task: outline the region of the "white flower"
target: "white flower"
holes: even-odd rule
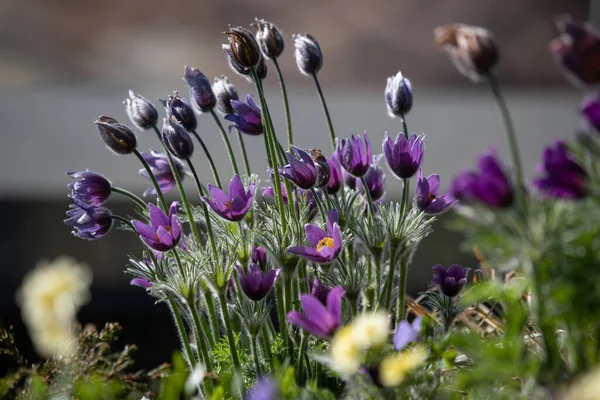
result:
[[[401,353],[396,353],[386,357],[381,363],[379,367],[379,378],[383,386],[388,387],[392,387],[397,386],[404,381],[408,373],[422,365],[427,360],[428,354],[427,350],[417,347]]]
[[[29,329],[32,340],[39,354],[48,358],[56,353],[65,355],[73,349],[70,344],[74,339],[75,316],[79,308],[89,300],[89,286],[91,282],[91,272],[87,266],[79,264],[69,257],[61,257],[51,263],[45,262],[40,262],[35,269],[27,274],[17,295],[17,301],[21,308],[23,319]]]
[[[329,361],[332,369],[340,374],[344,376],[349,376],[357,372],[360,368],[362,356],[360,349],[356,344],[352,326],[346,326],[338,330],[333,339],[330,348],[330,357]]]
[[[387,313],[377,312],[375,313],[361,314],[352,321],[352,332],[356,345],[363,349],[369,349],[378,346],[382,346],[388,342],[389,335],[390,331]]]

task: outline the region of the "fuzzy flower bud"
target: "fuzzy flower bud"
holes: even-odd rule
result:
[[[189,87],[190,99],[199,112],[207,112],[213,109],[216,103],[216,99],[211,87],[210,81],[202,72],[197,69],[188,67],[186,65],[183,80],[185,80]]]
[[[231,100],[239,100],[239,96],[236,88],[229,80],[225,75],[221,75],[221,77],[215,77],[212,89],[216,97],[216,107],[219,112],[225,115],[230,114],[236,113],[231,105]]]
[[[413,103],[413,98],[411,82],[403,76],[400,70],[397,74],[388,78],[385,93],[385,98],[387,106],[388,115],[393,118],[396,117],[402,117],[407,114],[411,110]]]
[[[270,22],[257,18],[255,26],[257,27],[256,39],[263,55],[266,59],[271,59],[279,57],[283,53],[284,47],[284,41],[283,34],[277,26]]]
[[[319,72],[322,66],[323,60],[323,56],[318,43],[310,34],[294,34],[293,39],[295,47],[295,56],[298,67],[301,73],[310,76]]]
[[[129,97],[123,102],[126,107],[126,111],[132,123],[140,130],[148,130],[158,123],[158,113],[156,109],[148,99],[134,93],[133,91],[129,90]]]
[[[128,154],[134,151],[137,145],[137,140],[134,133],[126,126],[120,123],[116,119],[105,116],[100,116],[94,123],[97,125],[98,131],[106,145],[114,152],[118,154]]]
[[[196,129],[197,125],[197,120],[194,112],[191,106],[183,98],[179,97],[177,92],[174,92],[174,96],[169,95],[169,96],[167,101],[159,99],[165,108],[167,113],[168,118],[174,117],[186,130],[191,131]]]
[[[499,53],[495,38],[491,32],[485,29],[480,27],[461,24],[451,24],[439,27],[434,30],[434,40],[437,45],[447,52],[457,69],[464,75],[475,82],[480,81],[482,76],[489,75],[491,71],[495,66],[498,60]]]
[[[250,69],[256,67],[261,58],[261,54],[259,46],[253,34],[248,30],[242,27],[232,27],[230,30],[225,32],[229,40],[229,44],[227,45],[226,49],[232,60],[236,62],[241,68]]]
[[[171,119],[163,118],[162,136],[162,140],[169,152],[174,156],[180,159],[186,159],[191,157],[194,149],[193,142],[186,129],[172,116]]]

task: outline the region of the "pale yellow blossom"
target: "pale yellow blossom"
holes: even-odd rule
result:
[[[330,361],[332,369],[342,375],[349,376],[359,371],[361,360],[361,351],[354,339],[353,327],[349,325],[338,330],[333,339],[330,348]]]
[[[379,379],[382,385],[386,387],[392,387],[397,386],[403,382],[409,372],[421,366],[426,360],[428,356],[428,351],[420,347],[416,347],[401,353],[397,353],[387,356],[382,362],[379,367]]]
[[[390,333],[388,317],[386,313],[382,312],[377,312],[375,313],[369,313],[361,314],[352,321],[352,332],[356,345],[362,349],[369,349],[373,347],[382,346],[388,342]]]

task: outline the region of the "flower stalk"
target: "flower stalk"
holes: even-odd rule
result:
[[[331,118],[325,98],[322,90],[316,73],[312,74],[318,94],[324,111],[330,135],[332,147],[334,150],[336,146],[336,137]]]
[[[148,174],[155,189],[159,200],[160,206],[165,212],[168,210],[168,207],[163,194],[157,181],[150,167],[146,161],[136,148],[133,152],[142,164]],[[160,141],[160,133],[157,131],[158,136]],[[158,129],[155,127],[156,130]]]
[[[230,141],[219,118],[214,109],[211,109],[210,112],[213,117],[222,137],[224,143],[231,163],[234,174],[239,175],[239,171],[238,168]]]
[[[288,147],[290,150],[293,143],[293,136],[289,103],[285,82],[278,62],[276,57],[272,59],[272,60],[276,70],[283,98],[285,112],[287,131]]]
[[[191,132],[197,140],[203,149],[209,163],[216,185],[220,188],[222,188],[222,187],[218,173],[212,157],[207,147],[202,139],[195,129],[190,131]]]

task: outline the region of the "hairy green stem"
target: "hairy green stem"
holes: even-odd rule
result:
[[[215,260],[218,258],[218,252],[215,241],[214,234],[212,227],[212,223],[210,219],[210,215],[206,203],[201,199],[204,195],[204,191],[194,166],[190,158],[186,160],[194,178],[202,206],[206,224],[207,232]]]
[[[238,140],[243,158],[245,169],[248,176],[252,175],[251,174],[251,170],[247,153],[242,133],[239,129],[236,129],[238,138]]]
[[[269,326],[263,326],[263,327],[260,334],[261,338],[261,342],[263,353],[267,360],[269,364],[270,371],[273,372],[274,369],[273,358],[271,350],[271,341],[269,340],[268,327]]]
[[[283,98],[285,111],[287,130],[288,148],[290,148],[293,143],[293,138],[291,118],[290,112],[289,103],[287,92],[283,76],[278,62],[276,58],[273,58],[272,61],[275,66]]]
[[[177,305],[173,299],[168,299],[168,304],[174,318],[176,326],[178,330],[180,340],[185,353],[188,360],[188,364],[191,371],[195,363],[195,359],[194,354],[191,348],[186,330]]]
[[[112,217],[112,219],[120,221],[125,224],[131,229],[135,232],[137,232],[137,231],[131,221],[125,218],[118,215],[113,214]]]
[[[307,334],[304,332],[302,332],[301,340],[298,353],[298,357],[296,362],[297,374],[300,384],[303,384],[305,380],[304,377],[304,355],[306,350],[307,342]]]
[[[143,209],[147,209],[147,204],[139,197],[133,193],[125,189],[113,186],[111,189],[112,192],[121,194],[131,199]]]
[[[335,139],[336,137],[332,122],[328,108],[318,79],[317,74],[313,74],[313,77],[319,97],[321,101],[322,105],[326,118],[330,134],[332,147],[334,150],[336,145],[335,143],[336,141]]]
[[[159,204],[165,213],[168,209],[168,208],[162,192],[158,183],[153,173],[152,172],[151,168],[141,154],[134,148],[133,152],[142,164],[146,171],[154,187],[156,192],[159,199]],[[160,134],[159,137],[160,139]]]
[[[219,295],[219,301],[221,308],[222,316],[224,321],[226,334],[228,339],[229,347],[235,372],[241,373],[241,365],[234,336],[229,312],[224,292],[220,290]]]
[[[408,264],[408,260],[406,258],[400,261],[399,291],[397,303],[396,316],[396,323],[404,319],[405,311],[406,284],[407,280]]]
[[[374,203],[372,199],[371,195],[364,176],[363,175],[360,179],[366,196],[368,201],[368,212],[371,222],[374,222]]]
[[[218,128],[220,132],[227,151],[228,153],[234,174],[239,175],[239,171],[238,168],[230,141],[218,116],[214,110],[209,111],[213,117]]]
[[[277,307],[279,323],[279,331],[284,343],[284,346],[288,352],[291,347],[290,339],[287,333],[286,319],[285,304],[283,290],[283,283],[279,283],[281,284],[276,284],[275,289],[277,303]]]
[[[310,189],[310,190],[317,204],[321,214],[324,222],[327,221],[327,214],[322,203],[317,194],[316,190],[313,188]]]
[[[401,204],[401,213],[403,220],[407,213],[408,203],[408,199],[410,191],[410,180],[405,178],[401,181],[403,181],[403,188]],[[403,127],[404,135],[407,141],[409,138],[408,129],[407,127],[406,116],[402,114],[401,118]]]
[[[210,166],[216,185],[220,188],[222,188],[222,187],[218,173],[218,171],[215,165],[211,155],[207,147],[202,139],[195,129],[191,131],[191,132],[200,144],[206,156]]]
[[[262,375],[262,370],[260,364],[260,357],[257,344],[259,339],[257,335],[253,335],[250,339],[252,357],[253,357],[256,375],[257,378],[260,378]]]

